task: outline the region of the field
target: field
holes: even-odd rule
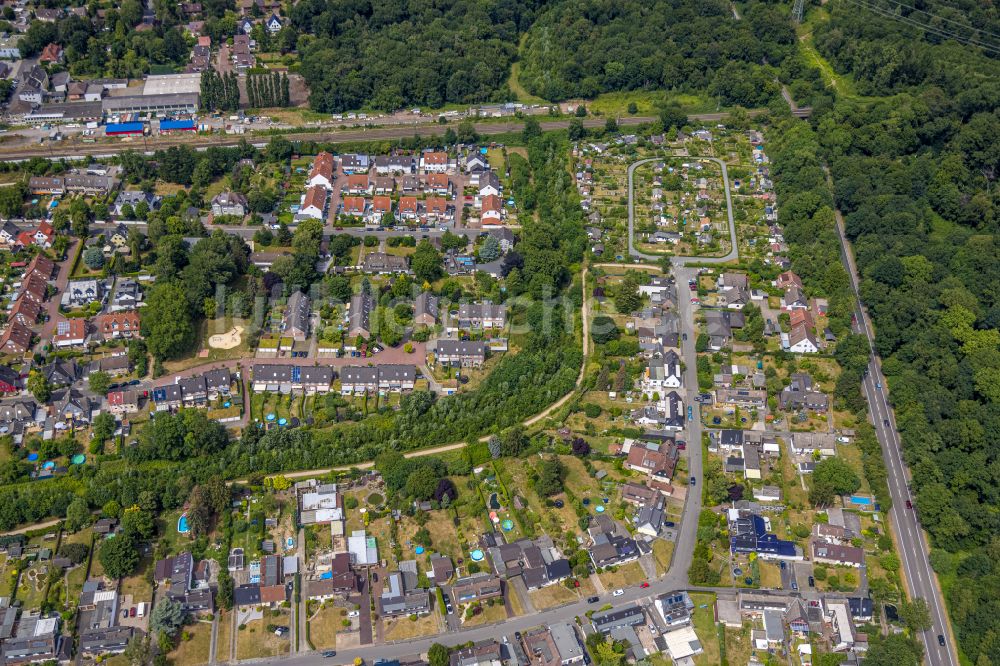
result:
[[[209,663],[212,624],[208,622],[197,622],[184,627],[181,640],[176,648],[167,655],[171,663],[193,666]],[[183,640],[184,635],[188,636],[190,640]]]
[[[437,634],[441,631],[441,615],[435,611],[418,617],[413,621],[407,617],[386,619],[384,623],[384,636],[386,641],[394,641],[410,639]]]
[[[237,640],[237,660],[275,657],[289,653],[289,637],[279,637],[265,629],[268,623],[278,626],[288,626],[288,616],[283,614],[277,617],[266,617],[262,620],[255,620],[246,624],[244,629],[239,630]]]

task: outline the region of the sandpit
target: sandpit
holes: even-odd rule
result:
[[[244,328],[236,325],[229,333],[223,334],[218,334],[210,336],[208,343],[210,347],[220,349],[231,349],[240,345]]]

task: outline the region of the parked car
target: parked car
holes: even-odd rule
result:
[[[808,579],[808,583],[809,587],[814,587],[815,585],[815,581],[813,576],[809,576]]]
[[[650,585],[648,581],[644,581],[639,587],[644,589],[649,587]]]
[[[849,444],[851,440],[850,439],[849,437],[843,436],[839,436],[836,441],[839,443]]]
[[[692,486],[696,485],[696,477],[691,477],[689,482]]]
[[[674,521],[664,521],[664,526],[668,528],[673,528],[676,526]]]
[[[328,650],[321,653],[324,658],[331,658],[336,656],[336,651],[332,650]]]
[[[623,596],[624,594],[624,590],[619,588],[613,591],[612,595],[615,597]]]
[[[793,591],[797,591],[798,590],[798,586],[796,581],[793,580],[791,583],[791,588]]]
[[[348,612],[347,616],[350,618],[356,618],[360,616],[360,612],[356,610]]]
[[[587,602],[588,603],[596,603],[600,600],[599,596],[594,596],[588,597]]]

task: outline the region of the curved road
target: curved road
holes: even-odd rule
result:
[[[694,257],[672,256],[671,261],[676,266],[682,266],[692,262],[705,263],[726,263],[738,258],[738,249],[731,194],[728,176],[727,166],[721,159],[709,157],[697,157],[691,156],[692,160],[710,161],[720,165],[726,200],[731,247],[730,252],[721,257]],[[646,158],[635,162],[629,165],[627,173],[628,179],[628,251],[631,256],[649,260],[657,261],[664,257],[669,255],[644,253],[637,250],[634,245],[634,172],[641,165],[662,160],[665,158]]]

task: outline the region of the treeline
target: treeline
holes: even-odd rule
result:
[[[247,94],[250,107],[256,108],[279,107],[286,107],[290,105],[289,83],[287,73],[271,72],[272,73],[249,74],[246,79]]]
[[[503,101],[513,97],[505,84],[521,33],[529,26],[542,0],[453,0],[447,3],[412,5],[403,2],[345,3],[332,0],[304,0],[294,5],[289,16],[296,30],[317,36],[302,52],[301,72],[310,88],[310,104],[315,110],[334,113],[365,107],[393,110],[408,106],[439,107],[446,103],[470,103]]]
[[[657,0],[651,3],[640,0],[567,0],[553,4],[528,31],[520,54],[520,82],[529,92],[554,101],[577,97],[591,98],[601,93],[625,90],[662,89],[687,92],[709,92],[727,104],[752,107],[765,105],[777,92],[772,69],[795,51],[795,38],[786,7],[756,3],[749,4],[741,20],[735,19],[730,3],[724,0]]]
[[[871,316],[912,479],[916,509],[932,540],[931,565],[949,580],[946,599],[960,648],[971,663],[1000,663],[1000,568],[996,564],[1000,486],[1000,298],[1000,245],[997,241],[997,176],[1000,159],[995,149],[1000,123],[1000,64],[972,48],[944,42],[902,24],[859,11],[850,3],[834,0],[826,6],[830,20],[816,23],[815,44],[841,74],[853,76],[861,93],[880,97],[839,99],[813,111],[811,125],[785,133],[788,150],[775,152],[776,187],[802,188],[802,195],[789,201],[779,188],[779,214],[785,222],[793,218],[813,219],[822,211],[829,196],[817,187],[816,161],[830,165],[836,206],[843,212],[861,276],[860,294]],[[838,343],[838,358],[848,373],[859,374],[866,352],[864,343],[847,339]],[[803,222],[786,227],[793,249],[822,231]],[[822,262],[798,258],[804,276],[824,276]],[[845,381],[838,384],[838,396],[853,404],[864,402]],[[929,11],[945,11],[941,3],[930,3]]]
[[[212,68],[203,71],[201,75],[201,108],[206,111],[235,111],[239,109],[240,103],[240,94],[237,75],[233,72],[221,75]]]

